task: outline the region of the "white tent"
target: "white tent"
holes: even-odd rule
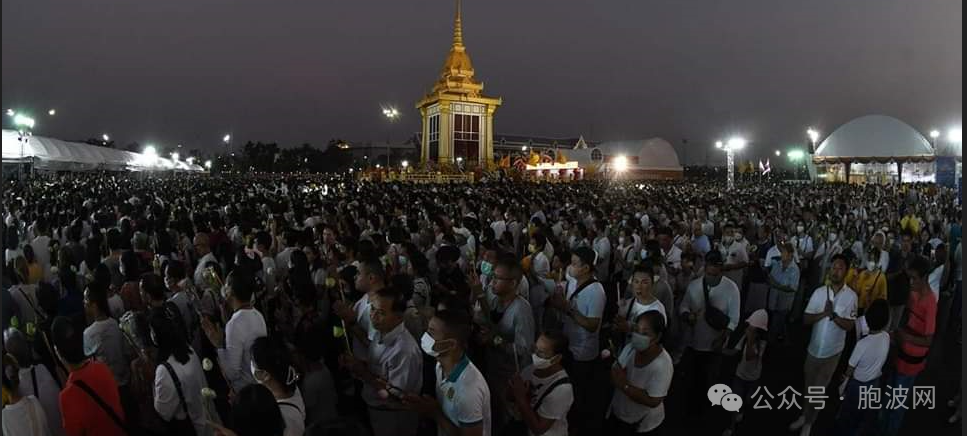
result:
[[[2,159],[3,163],[31,162],[35,169],[61,171],[82,171],[99,170],[122,171],[203,171],[202,167],[196,164],[190,165],[183,160],[175,161],[165,158],[75,142],[68,142],[52,138],[32,136],[22,143],[19,132],[12,130],[2,130]]]
[[[568,158],[577,161],[583,166],[595,166],[602,170],[607,171],[611,170],[611,165],[614,159],[620,156],[624,156],[627,163],[627,173],[634,178],[678,179],[682,177],[683,171],[677,153],[670,143],[660,137],[643,140],[606,141],[592,148],[566,151]]]
[[[855,162],[870,162],[885,163],[891,161],[903,162],[908,161],[919,162],[932,160],[934,152],[928,140],[914,128],[895,118],[882,115],[869,115],[854,119],[838,128],[823,141],[817,149],[814,158],[817,163],[850,161]]]

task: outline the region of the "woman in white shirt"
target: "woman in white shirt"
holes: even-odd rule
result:
[[[296,383],[300,377],[292,365],[291,357],[284,344],[277,340],[267,337],[260,337],[254,341],[251,350],[252,357],[251,370],[256,382],[268,388],[275,398],[285,423],[285,429],[284,436],[304,436],[306,416],[304,400]]]
[[[848,361],[848,367],[843,375],[843,385],[840,389],[840,395],[843,399],[834,426],[834,435],[844,435],[866,434],[864,430],[870,430],[877,412],[860,406],[860,390],[878,386],[883,366],[886,361],[890,347],[890,335],[884,330],[889,320],[889,306],[886,300],[878,299],[873,302],[865,314],[866,321],[870,329],[870,334],[857,342]]]
[[[154,408],[166,424],[166,428],[170,434],[206,436],[210,434],[202,390],[208,386],[199,357],[193,351],[185,339],[186,335],[174,317],[179,316],[173,308],[165,307],[153,310],[149,318],[151,339],[158,348],[158,352],[154,386]]]
[[[611,369],[611,382],[615,389],[608,415],[607,430],[605,434],[621,436],[628,435],[643,435],[657,433],[664,419],[664,410],[663,401],[668,392],[672,380],[674,367],[670,356],[661,345],[666,329],[665,319],[659,311],[649,311],[641,314],[635,319],[635,326],[630,343],[626,345],[619,355]]]
[[[21,396],[18,391],[20,382],[19,375],[19,367],[15,359],[8,354],[4,354],[2,358],[3,368],[2,383],[4,394],[4,403],[2,413],[2,430],[3,436],[51,436],[45,413],[38,399],[32,395],[26,396]]]

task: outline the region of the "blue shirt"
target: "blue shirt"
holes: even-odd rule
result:
[[[710,242],[706,235],[702,235],[701,237],[695,238],[693,239],[692,244],[694,251],[698,252],[703,256],[708,253],[711,249]]]

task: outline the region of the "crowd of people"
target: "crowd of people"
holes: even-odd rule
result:
[[[399,435],[652,435],[669,431],[664,402],[673,388],[686,394],[690,420],[711,413],[707,389],[723,382],[748,403],[764,374],[791,369],[764,366],[764,355],[787,347],[796,325],[810,328],[801,388],[844,389],[838,407],[819,410],[809,403],[788,430],[809,436],[821,413],[835,415],[829,433],[897,435],[905,410],[863,410],[859,392],[871,386],[913,386],[941,330],[937,318],[949,319],[945,329],[960,338],[961,312],[961,208],[956,192],[931,184],[894,186],[757,182],[726,190],[721,181],[528,183],[498,180],[446,185],[359,182],[340,175],[154,176],[93,173],[43,176],[6,184],[3,194],[3,435],[236,435],[240,436]],[[739,411],[717,432],[739,435],[749,420]],[[959,394],[951,402],[953,423],[960,418]]]

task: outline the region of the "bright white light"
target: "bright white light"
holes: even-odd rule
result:
[[[212,161],[210,160],[206,160],[204,164],[205,168],[210,169],[212,168]]]
[[[193,165],[195,160],[195,158],[193,157],[188,157],[186,160],[186,161],[189,165]]]
[[[940,135],[941,134],[938,130],[934,129],[936,130],[932,130],[929,134],[932,139],[937,139]]]
[[[951,129],[948,133],[948,141],[956,143],[958,143],[962,142],[962,128],[954,128],[956,129]]]
[[[459,163],[462,163],[463,162],[463,158],[461,157],[457,157],[456,161]]]
[[[394,119],[399,116],[399,112],[397,109],[390,107],[392,108],[383,108],[382,112],[387,118]]]
[[[376,168],[379,169],[381,168],[381,165],[380,164],[376,164]]]
[[[102,134],[102,140],[106,142],[110,140],[110,139],[109,135],[105,133],[106,134]]]
[[[776,157],[777,156],[781,156],[781,151],[777,150],[775,152]]]
[[[522,146],[522,151],[527,151],[528,149],[528,147],[526,146]]]
[[[352,174],[354,170],[353,168],[349,168],[348,172],[351,174]]]
[[[729,149],[736,150],[742,149],[746,146],[747,142],[744,138],[738,137],[734,137],[729,140],[727,145]]]
[[[724,146],[722,141],[716,141],[715,146],[717,149],[721,149]]]
[[[408,161],[405,160],[401,162],[401,166],[404,168],[407,168],[409,164]]]
[[[48,111],[48,115],[52,116],[56,115],[56,111],[55,109],[51,109]]]
[[[231,135],[229,134],[225,134],[223,138],[223,142],[227,144],[228,143],[231,141]]]
[[[6,112],[7,115],[12,117],[16,115],[16,112],[12,109],[8,109]]]
[[[619,172],[625,172],[628,168],[628,161],[627,157],[623,155],[618,155],[614,160],[613,166],[615,170]]]
[[[15,125],[29,128],[33,128],[35,124],[35,120],[32,118],[25,115],[19,114],[15,114],[13,121]]]
[[[791,150],[787,152],[787,155],[789,159],[794,161],[802,159],[804,156],[804,152],[801,150]]]
[[[178,161],[180,156],[180,154],[176,152],[173,152],[171,155],[172,160],[174,161]]]
[[[152,145],[148,145],[144,148],[143,153],[147,156],[157,156],[157,149]]]
[[[812,143],[816,143],[819,137],[819,133],[818,131],[813,129],[814,128],[810,128],[808,129],[807,130],[807,134],[809,138]]]

